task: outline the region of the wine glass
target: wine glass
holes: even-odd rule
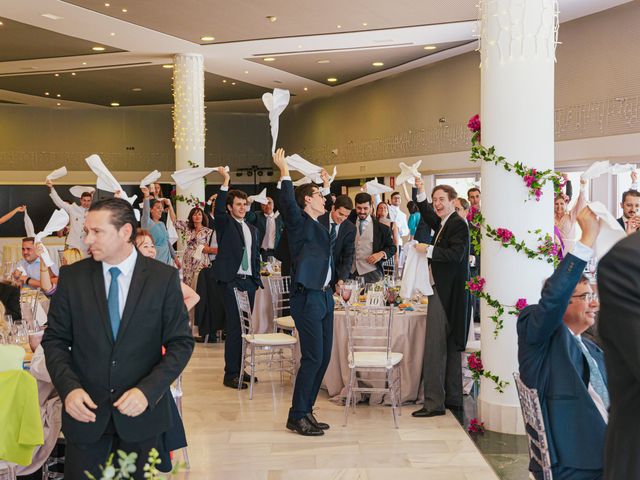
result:
[[[342,285],[340,291],[343,302],[344,303],[348,304],[352,294],[352,285],[347,283]]]

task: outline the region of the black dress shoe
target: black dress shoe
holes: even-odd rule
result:
[[[243,382],[245,382],[249,383],[251,380],[251,378],[249,374],[245,372],[243,374]],[[254,383],[258,383],[258,378],[256,377],[254,377]]]
[[[223,385],[227,387],[232,388],[238,389],[239,379],[239,377],[235,377],[233,378],[225,378],[223,381]],[[240,389],[247,389],[248,387],[247,383],[242,383]]]
[[[305,416],[313,426],[321,430],[326,430],[330,429],[330,428],[329,424],[322,422],[318,422],[313,413],[309,413]]]
[[[305,436],[320,436],[324,435],[324,431],[314,426],[307,417],[305,417],[296,420],[292,419],[288,419],[286,424],[286,428],[299,434]]]
[[[413,412],[412,415],[414,417],[418,417],[423,418],[428,417],[441,416],[446,414],[446,410],[438,411],[440,410],[428,411],[427,409],[423,408],[421,409]]]

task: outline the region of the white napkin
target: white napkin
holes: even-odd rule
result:
[[[54,211],[45,228],[43,231],[35,235],[34,244],[42,242],[43,239],[51,234],[64,228],[69,222],[69,216],[66,211],[59,209]],[[42,257],[47,267],[51,267],[54,263],[51,259],[48,250],[45,248],[42,253]]]
[[[21,266],[19,266],[15,269],[18,270],[20,272],[22,276],[26,276],[27,274],[26,270]]]
[[[383,193],[387,193],[394,192],[392,188],[383,184],[379,183],[375,177],[374,179],[365,183],[365,191],[371,195],[378,195]]]
[[[600,231],[594,245],[594,253],[597,258],[602,258],[617,242],[626,237],[626,233],[617,221],[604,205],[600,202],[590,202],[587,205],[598,218],[600,226]]]
[[[297,154],[290,155],[292,156],[287,156],[285,160],[286,160],[290,170],[295,171],[299,171],[305,176],[310,177],[312,181],[315,181],[317,175],[318,179],[322,168],[318,166],[311,163]]]
[[[303,177],[293,182],[292,181],[293,186],[298,186],[310,183],[313,181],[309,178],[310,177],[304,176]],[[278,184],[278,188],[280,188],[279,186]]]
[[[64,166],[55,170],[48,175],[47,175],[46,179],[49,180],[54,180],[62,177],[67,175],[67,170],[65,166]]]
[[[205,245],[201,244],[199,244],[196,248],[193,254],[193,258],[198,261],[202,260],[203,256],[203,250]]]
[[[399,165],[401,169],[401,173],[396,178],[396,186],[402,185],[406,182],[413,186],[415,185],[415,177],[422,176],[418,170],[421,164],[422,160],[420,160],[412,165],[408,166],[404,162],[400,162]]]
[[[627,164],[615,164],[610,167],[610,170],[611,174],[615,175],[619,175],[625,173],[631,172],[637,169],[637,165],[633,164],[625,163]]]
[[[142,179],[140,183],[140,187],[145,187],[151,184],[156,182],[161,176],[161,174],[158,170],[154,170]]]
[[[27,237],[35,237],[35,231],[33,223],[26,209],[25,208],[24,217],[24,222],[26,234]]]
[[[42,327],[46,325],[48,317],[47,314],[39,301],[37,303],[36,301],[36,306],[35,321],[38,326]]]
[[[105,165],[97,154],[93,154],[85,159],[86,162],[90,168],[97,176],[97,188],[103,190],[114,193],[114,192],[123,190],[121,186]]]
[[[268,203],[268,200],[266,195],[267,189],[268,188],[264,188],[260,193],[256,195],[252,195],[248,197],[250,202],[256,202],[264,205]]]
[[[167,215],[166,225],[169,241],[172,244],[179,240],[179,236],[170,215]]]
[[[133,212],[134,210],[134,215],[137,221],[140,222],[141,218],[141,214],[139,209],[135,209],[134,207]]]
[[[275,88],[272,94],[268,92],[262,95],[262,99],[265,106],[269,113],[269,117],[271,129],[272,143],[272,154],[275,153],[276,146],[279,128],[279,117],[290,101],[290,92],[287,90]]]
[[[601,161],[595,162],[581,175],[581,179],[590,180],[598,177],[608,172],[609,171],[610,165],[608,160]]]
[[[95,188],[88,186],[72,186],[74,187],[70,187],[69,191],[73,196],[77,198],[81,198],[82,194],[86,192],[94,194],[93,193],[95,192]]]
[[[177,186],[180,188],[186,189],[199,180],[210,173],[218,169],[220,167],[199,167],[195,168],[188,168],[176,171],[171,176],[175,181]],[[229,167],[225,165],[225,170],[229,172]]]
[[[433,295],[433,290],[429,280],[429,275],[424,273],[429,270],[427,256],[417,252],[414,247],[418,242],[414,240],[405,245],[403,249],[406,253],[406,257],[403,272],[402,283],[399,295],[403,298],[411,298],[416,291],[424,295]]]

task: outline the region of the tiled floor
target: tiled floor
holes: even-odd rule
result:
[[[414,406],[404,407],[399,429],[394,429],[390,408],[379,406],[359,405],[355,415],[351,414],[347,428],[342,426],[343,408],[330,402],[325,392],[321,393],[316,405],[318,418],[331,424],[331,429],[321,438],[301,437],[284,429],[291,396],[291,386],[288,380],[281,386],[278,374],[262,374],[254,392],[254,399],[250,401],[247,390],[240,392],[222,386],[223,348],[220,344],[199,345],[184,375],[184,419],[190,446],[191,471],[182,471],[177,478],[199,480],[218,479],[233,480],[336,479],[383,480],[419,479],[446,480],[494,480],[498,478],[454,416],[449,413],[445,416],[428,419],[414,419],[410,414]]]

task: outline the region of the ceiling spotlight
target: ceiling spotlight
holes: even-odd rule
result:
[[[202,38],[201,36],[201,41],[210,42],[215,40],[215,37],[211,36],[203,36]]]
[[[222,80],[223,83],[227,83],[227,80],[225,79]]]
[[[244,73],[247,74],[250,72],[247,70],[245,70]]]
[[[236,82],[232,82],[231,85],[236,85]]]
[[[61,75],[59,73],[55,73],[54,75],[55,77],[59,77]]]
[[[435,50],[437,47],[433,45],[428,45],[424,47],[424,50]]]
[[[104,6],[106,7],[110,7],[110,3],[105,3]]]
[[[308,87],[304,87],[304,91],[308,91]]]
[[[115,32],[110,32],[110,36],[115,36],[116,35]]]
[[[56,103],[57,106],[61,106],[61,103],[59,102]]]
[[[174,68],[174,64],[165,64],[161,66],[163,67],[161,68],[170,69]]]
[[[377,61],[372,63],[372,66],[376,67],[380,67],[384,66],[384,63],[379,61]]]
[[[61,96],[61,94],[56,94],[56,97],[60,98]]]
[[[110,106],[115,107],[117,107],[121,105],[117,102],[112,102],[111,101]]]
[[[317,63],[320,64],[326,64],[330,63],[330,60],[326,59],[321,59],[323,60],[318,60]]]
[[[76,73],[74,72],[71,73],[72,76],[76,76]]]
[[[45,92],[44,94],[45,96],[49,96],[51,94],[49,92]]]
[[[267,57],[262,59],[264,60],[262,61],[269,62],[274,62],[275,60],[275,58],[273,57]]]
[[[336,28],[341,29],[342,27],[342,25],[338,24],[336,27]]]
[[[121,11],[123,12],[121,13],[126,13],[129,11],[125,8],[124,7]]]
[[[105,49],[105,47],[99,46],[96,46],[92,47],[92,50],[95,51],[104,51]]]
[[[334,77],[331,77],[327,78],[327,81],[331,83],[334,83],[338,81],[338,79]]]
[[[271,16],[267,16],[266,19],[273,23],[277,21],[277,17],[275,16],[269,15]]]
[[[304,47],[302,45],[298,45],[297,47],[298,49],[302,49]]]
[[[364,27],[368,26],[368,23],[366,22],[364,22],[363,21],[362,26],[366,26]]]
[[[82,62],[82,65],[87,65],[87,62]]]
[[[131,89],[133,90],[131,91],[138,92],[142,91],[142,88],[139,87],[135,87]]]

